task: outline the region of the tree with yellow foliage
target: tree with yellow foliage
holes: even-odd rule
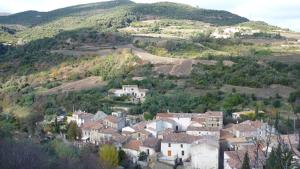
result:
[[[99,148],[99,152],[100,160],[105,164],[107,168],[117,168],[118,166],[119,161],[118,156],[118,152],[116,148],[112,145],[103,145],[103,146]]]

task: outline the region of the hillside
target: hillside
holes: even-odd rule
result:
[[[141,17],[151,16],[154,17],[161,17],[177,19],[187,19],[196,20],[222,25],[228,25],[235,24],[247,21],[247,19],[230,13],[226,11],[222,11],[202,9],[198,9],[190,6],[172,3],[166,3],[144,4],[136,4],[130,1],[126,0],[120,0],[116,1],[112,1],[96,3],[80,5],[59,9],[47,12],[27,11],[7,16],[0,16],[0,23],[5,24],[17,24],[30,27],[50,22],[64,17],[79,16],[83,17],[86,16],[92,16],[96,14],[105,14],[108,10],[113,8],[122,6],[127,8],[125,12]],[[173,11],[176,11],[176,14],[174,15]]]
[[[74,108],[96,113],[99,109],[109,114],[113,111],[113,107],[126,107],[130,114],[141,114],[146,111],[153,116],[160,111],[187,112],[204,112],[208,110],[223,110],[228,118],[232,112],[259,107],[273,117],[275,110],[281,112],[281,116],[285,118],[292,115],[297,98],[300,84],[300,42],[297,38],[298,32],[292,32],[261,22],[255,22],[225,11],[202,9],[180,4],[166,2],[149,4],[138,4],[125,0],[78,5],[46,12],[28,11],[7,16],[0,16],[0,111],[13,115],[24,129],[32,126],[33,122],[64,112],[71,112]],[[117,98],[108,96],[110,89],[134,84],[142,88],[149,89],[149,94],[143,103],[133,104],[127,97]]]

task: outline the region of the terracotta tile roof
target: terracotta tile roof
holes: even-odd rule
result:
[[[115,129],[109,127],[107,128],[103,128],[98,131],[99,133],[108,134],[112,134],[117,133],[119,132]]]
[[[103,119],[112,123],[118,123],[118,118],[114,116],[110,115],[106,117]]]
[[[139,133],[140,133],[147,136],[150,136],[152,134],[150,132],[143,129],[144,130],[140,130],[136,132]]]
[[[130,127],[137,131],[142,130],[143,130],[147,127],[145,126],[150,122],[148,121],[143,121],[141,122],[136,124]]]
[[[223,117],[223,112],[219,111],[209,111],[205,113],[205,115],[210,116],[214,116]]]
[[[114,141],[114,142],[118,143],[123,144],[129,140],[130,136],[125,136],[118,133],[112,133],[112,138]]]
[[[216,131],[216,132],[220,130],[219,127],[200,127],[192,126],[188,126],[187,131]]]
[[[143,146],[151,148],[156,148],[156,147],[160,142],[160,140],[156,138],[148,138],[143,141],[142,146]]]
[[[83,130],[96,130],[100,129],[104,127],[103,124],[104,123],[100,120],[96,121],[91,121],[83,124],[81,127]]]
[[[222,140],[230,138],[233,138],[235,136],[231,133],[230,132],[230,131],[222,129],[220,131],[220,139]]]
[[[165,134],[163,137],[163,138],[162,142],[169,143],[169,142],[172,143],[188,143],[190,144],[201,139],[202,137],[199,136],[195,136],[189,135],[185,133],[168,133],[170,134]]]
[[[139,140],[131,140],[122,147],[125,149],[129,149],[139,151],[139,149],[142,144],[143,143]]]

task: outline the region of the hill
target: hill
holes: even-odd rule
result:
[[[186,19],[202,21],[215,24],[222,25],[230,25],[248,21],[247,19],[231,13],[226,11],[211,10],[205,9],[200,9],[186,5],[181,4],[169,3],[140,4],[137,4],[131,1],[125,0],[119,0],[117,1],[111,1],[95,3],[80,5],[64,8],[59,9],[47,12],[27,11],[7,16],[0,16],[0,23],[5,24],[17,24],[31,27],[42,24],[57,20],[64,17],[79,16],[83,17],[88,16],[93,16],[97,14],[104,14],[110,9],[117,7],[126,7],[126,12],[141,17],[151,16],[156,17],[162,17],[176,19]]]

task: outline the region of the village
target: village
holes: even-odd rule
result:
[[[285,135],[278,134],[274,127],[261,120],[252,120],[241,121],[241,115],[255,112],[250,110],[232,113],[232,117],[236,122],[223,126],[223,112],[219,111],[208,111],[204,113],[181,113],[163,112],[159,113],[151,120],[144,120],[143,116],[137,115],[131,115],[126,112],[121,110],[113,112],[109,115],[102,111],[92,114],[81,110],[77,110],[67,117],[67,123],[75,123],[81,131],[81,137],[76,141],[79,145],[90,144],[101,147],[103,145],[112,145],[118,150],[123,150],[130,161],[131,165],[143,168],[173,168],[200,169],[215,169],[219,168],[230,169],[237,169],[242,167],[243,161],[246,153],[249,158],[251,168],[262,169],[266,164],[266,159],[270,152],[280,144],[288,146],[294,151],[293,157],[299,164],[299,152],[297,149],[297,145],[299,137],[295,134]],[[110,94],[116,97],[129,96],[132,102],[142,102],[146,96],[148,91],[147,89],[141,89],[136,85],[125,85],[120,89],[114,89],[110,90]]]

